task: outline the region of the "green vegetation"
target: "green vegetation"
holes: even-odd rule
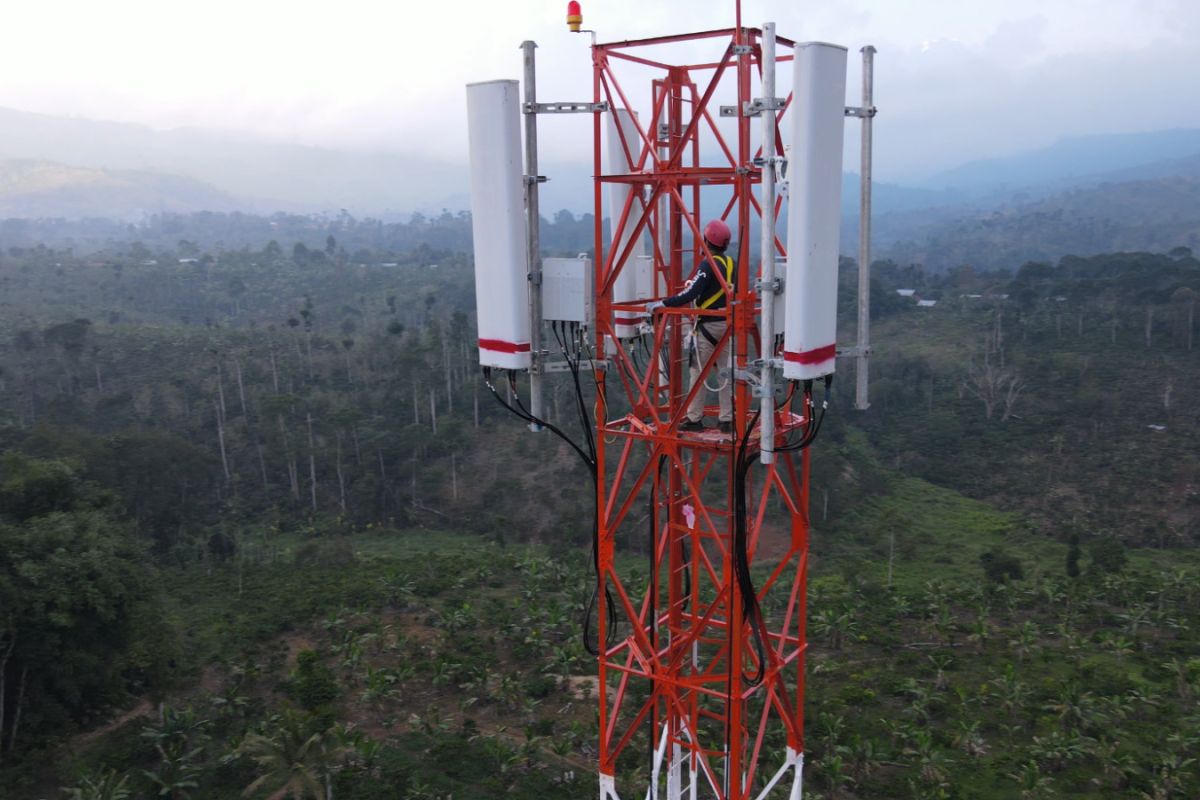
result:
[[[21,245],[0,257],[0,620],[0,795],[19,800],[65,797],[265,798],[284,790],[314,798],[577,797],[595,793],[594,665],[580,639],[590,585],[586,477],[565,445],[526,434],[485,395],[474,376],[469,261],[450,247],[344,253],[341,229],[319,230],[314,242],[206,250],[192,240],[112,245],[99,255]],[[1119,255],[1028,265],[1013,275],[962,270],[937,276],[892,264],[879,265],[871,411],[855,415],[842,380],[814,452],[807,796],[830,798],[1193,797],[1200,793],[1200,693],[1197,423],[1187,404],[1199,389],[1192,299],[1200,287],[1200,263],[1181,251],[1171,256]],[[548,413],[563,424],[573,416],[566,384],[551,382]],[[643,780],[649,767],[633,757],[621,769]],[[940,301],[919,309],[897,287]]]

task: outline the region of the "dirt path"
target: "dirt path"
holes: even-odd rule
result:
[[[109,733],[140,717],[149,716],[155,709],[148,699],[140,699],[136,705],[104,725],[89,731],[73,736],[69,743],[69,748],[74,751],[86,746],[96,739]]]

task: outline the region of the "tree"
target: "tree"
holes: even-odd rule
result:
[[[55,730],[97,708],[120,702],[131,687],[147,688],[165,683],[174,646],[154,591],[151,569],[146,565],[144,552],[126,528],[93,503],[68,467],[58,462],[9,459],[4,491],[28,517],[0,522],[0,752],[13,750],[24,740],[21,734]],[[61,487],[57,494],[47,491],[47,485]]]
[[[243,797],[250,797],[263,788],[269,790],[275,798],[292,798],[296,800],[332,800],[332,774],[342,750],[327,730],[313,731],[311,718],[290,709],[281,716],[272,718],[267,728],[271,733],[251,733],[246,736],[238,752],[254,761],[261,775],[243,790]]]
[[[1023,577],[1023,570],[1021,562],[1018,558],[997,547],[995,547],[981,554],[980,563],[987,579],[993,583],[1000,583],[1010,579],[1017,580]]]
[[[1072,532],[1070,537],[1068,549],[1066,557],[1066,573],[1068,577],[1075,578],[1079,576],[1080,572],[1079,560],[1081,555],[1079,536],[1078,532]]]
[[[1011,417],[1014,406],[1026,384],[1017,369],[994,364],[989,353],[985,353],[981,364],[973,359],[968,361],[967,374],[961,383],[963,389],[980,400],[984,404],[985,416],[988,420],[993,419],[997,411],[1002,409],[1000,421],[1005,422]]]
[[[886,581],[886,586],[890,589],[893,584],[894,565],[897,533],[907,533],[911,526],[911,521],[893,507],[889,506],[884,512],[880,521],[880,525],[888,534],[888,561]]]
[[[132,795],[130,790],[126,785],[128,781],[128,775],[120,775],[114,770],[110,770],[93,777],[83,777],[79,784],[73,787],[63,787],[62,791],[66,794],[67,800],[128,800]]]
[[[1124,544],[1114,535],[1106,534],[1091,542],[1088,549],[1092,567],[1101,573],[1114,574],[1120,573],[1125,567],[1127,560]]]

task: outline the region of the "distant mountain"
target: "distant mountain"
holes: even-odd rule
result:
[[[1064,139],[1048,147],[1007,157],[977,160],[934,175],[922,184],[926,188],[966,191],[978,194],[1022,187],[1067,181],[1085,176],[1138,167],[1200,154],[1200,129],[1176,129],[1132,134],[1102,134]]]
[[[53,162],[28,160],[0,160],[0,217],[22,217],[27,218],[58,217],[69,218],[100,217],[129,219],[162,212],[228,211],[240,208],[244,205],[228,194],[200,181],[188,178],[131,170],[110,170],[73,167]]]
[[[140,125],[61,117],[0,109],[0,159],[46,160],[85,168],[163,173],[196,179],[237,198],[246,210],[335,211],[345,208],[354,213],[408,212],[414,209],[441,209],[444,199],[463,190],[467,183],[466,165],[443,163],[399,152],[344,151],[263,141],[198,129],[159,131]]]
[[[985,211],[975,210],[953,214],[941,209],[882,215],[874,224],[877,257],[887,257],[902,263],[920,263],[935,271],[969,264],[976,267],[1014,269],[1029,261],[1054,261],[1066,254],[1086,256],[1107,252],[1140,251],[1165,252],[1182,245],[1200,253],[1200,173],[1177,172],[1166,176],[1139,180],[1090,182],[1037,199],[1008,203]],[[1179,162],[1200,170],[1200,157]]]

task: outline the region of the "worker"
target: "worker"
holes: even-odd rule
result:
[[[730,227],[721,219],[713,219],[706,224],[702,235],[712,256],[711,260],[706,256],[701,259],[680,293],[646,305],[646,311],[651,314],[663,307],[679,307],[692,302],[697,309],[713,311],[726,309],[727,301],[726,286],[733,287],[736,273],[735,259],[725,254],[731,239]],[[691,385],[696,387],[704,368],[712,357],[726,331],[727,322],[724,317],[697,315],[693,330],[695,347],[690,370]],[[716,356],[717,363],[731,369],[727,375],[720,377],[718,429],[722,432],[730,432],[732,425],[732,364],[729,360],[730,349],[727,342]],[[680,431],[699,431],[704,429],[703,416],[706,387],[701,386],[694,394],[688,406],[685,419],[679,426]],[[719,375],[718,370],[714,369],[710,374]]]

